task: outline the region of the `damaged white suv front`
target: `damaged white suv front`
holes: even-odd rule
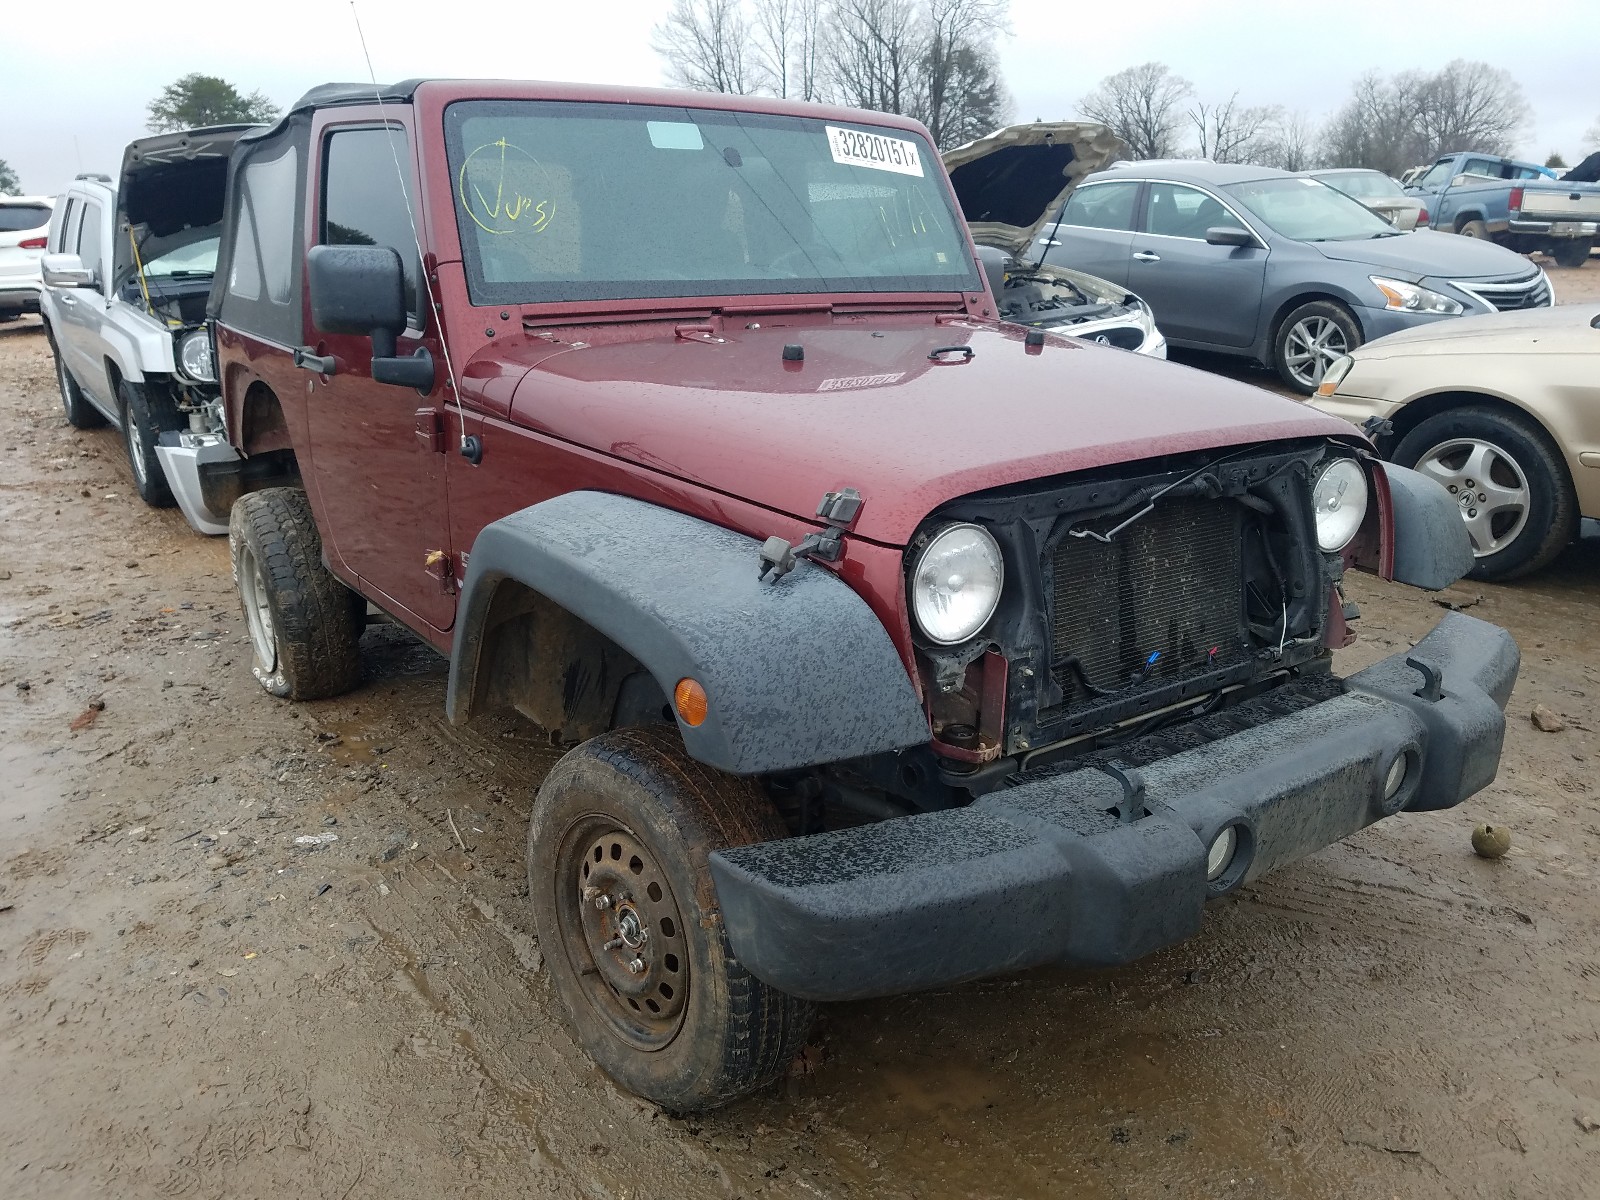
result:
[[[117,184],[105,175],[80,175],[56,202],[42,268],[44,287],[41,306],[53,352],[67,420],[79,428],[110,422],[123,433],[137,491],[153,507],[178,505],[193,528],[210,536],[227,533],[227,477],[239,471],[239,457],[228,442],[206,310],[214,277],[229,157],[239,135],[255,126],[235,125],[157,135],[128,145]],[[207,471],[219,475],[208,487]]]
[[[1164,359],[1168,347],[1149,306],[1139,296],[1117,283],[1056,265],[1030,261],[1029,252],[1041,230],[1046,230],[1079,180],[1120,157],[1122,144],[1106,126],[1083,122],[1042,122],[1005,128],[944,153],[943,158],[974,239],[1002,319]]]

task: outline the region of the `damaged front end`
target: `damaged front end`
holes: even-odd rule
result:
[[[980,245],[978,251],[1002,320],[1038,328],[1158,358],[1166,358],[1167,346],[1149,306],[1137,295],[1106,280],[1056,266],[1028,263],[997,247]]]
[[[227,515],[208,504],[203,479],[207,469],[224,469],[239,458],[229,445],[206,310],[216,266],[229,158],[239,136],[256,126],[230,125],[165,134],[136,141],[126,149],[118,192],[117,236],[114,243],[114,285],[118,300],[162,330],[170,341],[170,351],[145,364],[143,386],[160,421],[157,452],[177,503],[192,526],[202,533],[217,535],[227,532]]]

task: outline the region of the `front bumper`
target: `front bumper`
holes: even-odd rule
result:
[[[1095,769],[1041,772],[962,808],[884,821],[873,825],[719,851],[710,860],[730,944],[741,963],[761,980],[792,994],[816,1000],[841,1000],[911,991],[1049,963],[1107,965],[1125,963],[1198,932],[1206,900],[1323,848],[1395,812],[1451,808],[1493,781],[1500,757],[1506,703],[1517,673],[1520,653],[1506,630],[1454,612],[1410,651],[1381,661],[1345,681],[1342,694],[1152,763],[1130,776],[1143,788],[1131,798],[1117,778]],[[1207,848],[1229,826],[1236,830],[1238,850],[1217,881],[1207,879]],[[1392,766],[1405,755],[1405,779],[1391,799],[1384,797]]]
[[[240,456],[225,440],[215,435],[199,435],[177,432],[168,432],[161,435],[156,451],[177,504],[191,527],[203,535],[220,536],[229,533],[229,514],[213,512],[207,502],[202,484],[202,472],[213,465],[238,462]]]

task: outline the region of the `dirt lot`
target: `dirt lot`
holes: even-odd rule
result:
[[[477,1196],[1292,1197],[1600,1197],[1600,786],[1596,783],[1600,540],[1592,537],[1533,582],[1458,588],[1446,598],[1514,631],[1525,654],[1500,781],[1456,811],[1391,820],[1216,905],[1201,936],[1124,971],[1044,971],[913,997],[832,1007],[786,1082],[773,1093],[704,1119],[678,1120],[615,1090],[562,1031],[523,906],[522,841],[532,790],[556,756],[536,730],[491,723],[462,732],[443,723],[443,664],[390,627],[368,631],[364,686],[343,700],[296,707],[271,700],[252,682],[224,542],[193,536],[178,515],[138,504],[117,435],[66,428],[37,321],[0,328],[0,1197],[28,1198]],[[1340,664],[1346,672],[1411,642],[1444,613],[1435,598],[1363,580],[1361,642]],[[1516,845],[1498,864],[1471,855],[1468,830],[1485,818],[1510,825]],[[1536,701],[1564,716],[1564,730],[1540,733],[1529,721]],[[1577,298],[1580,272],[1553,272],[1564,301]],[[1580,278],[1600,298],[1600,263]]]

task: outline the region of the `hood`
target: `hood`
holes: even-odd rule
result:
[[[1021,327],[924,322],[721,329],[719,341],[661,336],[604,345],[497,344],[492,363],[473,362],[468,376],[523,374],[510,399],[510,418],[521,425],[811,522],[823,492],[853,485],[865,499],[854,532],[879,543],[904,546],[929,512],[954,498],[1000,486],[1169,454],[1304,436],[1356,437],[1351,425],[1253,386],[1117,350],[1053,336],[1031,353]],[[970,349],[935,364],[929,352],[950,345]],[[803,362],[783,362],[786,343],[804,345]]]
[[[1396,236],[1387,236],[1357,241],[1306,242],[1329,259],[1372,266],[1409,282],[1418,282],[1427,277],[1452,279],[1527,277],[1536,269],[1521,255],[1488,241],[1428,230],[1420,230]]]
[[[1038,230],[1083,178],[1127,154],[1123,143],[1104,125],[1082,122],[1038,122],[1008,127],[944,153],[942,158],[975,241],[1020,254],[1032,241]]]
[[[150,261],[190,243],[218,235],[223,213],[228,158],[241,133],[260,127],[248,124],[217,126],[158,135],[132,142],[125,151],[118,189],[118,234],[115,238],[115,282],[119,283],[134,272],[134,258],[123,228],[132,227],[142,261]]]
[[[1382,337],[1357,349],[1351,356],[1358,360],[1437,354],[1450,356],[1581,351],[1600,356],[1600,304],[1592,302],[1471,316],[1426,324]]]

